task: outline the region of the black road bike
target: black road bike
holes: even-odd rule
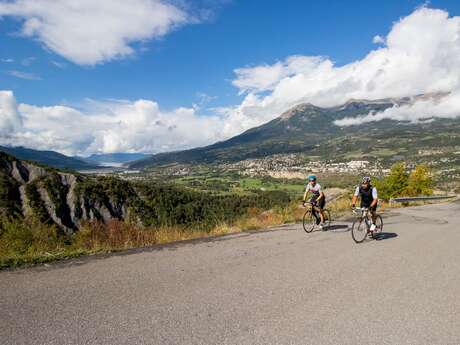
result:
[[[371,231],[372,219],[371,213],[368,208],[354,208],[353,213],[357,216],[352,225],[351,233],[353,239],[356,243],[360,243],[364,241],[368,237],[376,239],[383,230],[383,220],[380,215],[376,215],[376,219],[375,223],[376,227],[375,230]]]
[[[305,232],[310,233],[314,230],[319,228],[321,220],[320,213],[320,209],[314,202],[309,202],[310,206],[306,211],[303,217],[303,228]],[[323,209],[324,218],[323,229],[330,226],[331,220],[330,211],[327,209]]]

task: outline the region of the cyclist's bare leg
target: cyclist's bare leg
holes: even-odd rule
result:
[[[324,223],[325,221],[324,209],[321,208],[319,209],[320,213],[321,223]]]
[[[370,212],[371,214],[372,224],[376,224],[377,214],[376,215],[376,210],[371,210]]]
[[[324,218],[324,216],[323,209],[322,209],[317,206],[313,206],[313,209],[316,215],[317,215],[319,214],[320,218],[320,222],[323,223],[324,223],[325,216]],[[316,216],[314,217],[318,218]]]

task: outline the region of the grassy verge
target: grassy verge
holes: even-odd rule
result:
[[[40,264],[90,254],[112,252],[135,248],[139,248],[180,241],[218,236],[252,230],[266,229],[284,224],[301,222],[305,209],[299,206],[300,202],[296,201],[284,207],[277,207],[267,211],[255,208],[250,208],[245,215],[231,224],[223,222],[209,230],[205,230],[176,227],[164,227],[158,228],[140,227],[132,223],[119,221],[112,221],[105,224],[96,222],[85,224],[78,232],[71,236],[60,235],[56,227],[45,224],[33,219],[19,220],[2,220],[0,228],[0,269],[15,267],[27,264]],[[333,220],[337,220],[350,213],[350,199],[348,195],[343,195],[326,205],[332,215]],[[402,207],[406,205],[382,203],[379,212],[396,207]],[[428,204],[428,202],[419,202],[410,205],[421,205]]]
[[[33,219],[20,220],[16,219],[2,219],[0,226],[0,269],[19,266],[27,264],[39,264],[87,254],[104,253],[135,248],[145,247],[185,240],[210,237],[240,232],[250,230],[264,229],[279,225],[301,221],[306,209],[299,207],[299,202],[295,201],[284,207],[279,207],[266,211],[251,207],[244,216],[231,223],[222,222],[210,229],[204,230],[195,228],[175,227],[142,227],[128,222],[118,221],[112,221],[104,224],[96,222],[85,224],[76,234],[67,236],[60,234],[57,228]],[[334,217],[350,206],[348,199],[340,198],[328,205]]]

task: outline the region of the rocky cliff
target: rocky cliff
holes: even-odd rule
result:
[[[124,181],[109,179],[105,182],[81,175],[68,173],[36,165],[26,161],[22,161],[0,151],[0,214],[14,216],[34,216],[47,223],[55,223],[63,232],[70,233],[76,230],[86,221],[98,220],[105,221],[113,219],[126,219],[130,206],[143,204],[133,187]]]

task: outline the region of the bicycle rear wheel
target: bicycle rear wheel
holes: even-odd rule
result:
[[[368,227],[367,223],[363,220],[362,219],[358,219],[353,222],[351,233],[353,239],[356,243],[360,243],[362,242],[366,239],[368,232]]]
[[[372,235],[374,239],[376,239],[380,236],[379,235],[383,230],[383,220],[381,216],[379,215],[377,215],[375,220],[375,224],[376,226],[375,230],[374,230]]]
[[[328,228],[330,226],[331,222],[331,218],[330,211],[328,209],[324,209],[323,211],[324,217],[324,223],[323,225]]]
[[[304,215],[303,218],[303,228],[305,232],[309,233],[313,231],[316,226],[317,219],[313,215],[311,211],[312,210],[307,210]]]
[[[377,215],[376,218],[376,227],[378,230],[378,232],[382,232],[383,230],[384,225],[382,217],[379,215]]]

